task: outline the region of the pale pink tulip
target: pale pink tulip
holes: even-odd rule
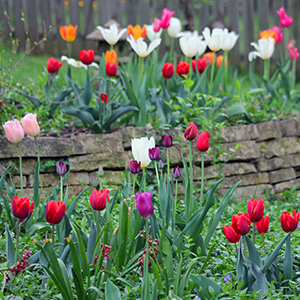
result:
[[[298,60],[299,57],[298,48],[292,48],[294,49],[289,49],[289,53],[290,53],[291,60]]]
[[[6,135],[8,140],[13,143],[17,143],[21,142],[24,137],[24,132],[22,127],[19,121],[17,120],[13,120],[15,121],[7,121],[3,126],[5,130]]]
[[[21,119],[21,122],[25,132],[28,136],[34,137],[38,136],[40,132],[40,128],[38,123],[37,121],[36,114],[28,113],[30,114],[25,115],[25,117]]]

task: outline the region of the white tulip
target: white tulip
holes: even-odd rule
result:
[[[97,29],[100,30],[101,33],[106,42],[112,46],[115,45],[127,30],[127,28],[125,28],[119,31],[117,26],[116,23],[114,23],[110,25],[109,29],[105,28],[104,28],[101,26],[97,26]]]
[[[225,34],[224,33],[223,29],[218,28],[214,28],[211,33],[210,28],[206,27],[202,32],[206,42],[207,42],[208,47],[212,50],[210,51],[216,52],[220,50],[222,48]]]
[[[202,39],[204,38],[201,35],[198,39],[198,48],[197,52],[198,56],[200,56],[206,51],[207,45],[206,41]]]
[[[275,47],[275,40],[272,38],[265,39],[263,38],[258,40],[258,44],[253,42],[250,45],[254,47],[256,50],[257,51],[253,51],[248,54],[248,58],[250,62],[258,56],[264,60],[268,59],[273,55]]]
[[[131,139],[131,143],[132,153],[135,161],[141,162],[141,167],[143,168],[147,167],[150,163],[151,161],[149,157],[149,149],[155,147],[155,141],[153,137],[152,136],[149,140],[147,137],[143,137],[138,139],[137,138]]]
[[[223,31],[224,33],[224,39],[223,44],[221,48],[225,51],[229,51],[234,47],[236,43],[238,38],[239,38],[239,34],[238,36],[234,31],[228,32],[228,30],[226,27]]]
[[[192,31],[194,32],[190,31],[185,31],[178,34],[178,37],[182,37],[183,36],[188,38],[194,36],[194,37],[198,37],[203,38],[202,36],[199,36],[199,32],[196,30]]]
[[[68,58],[67,56],[61,56],[61,61],[65,61],[70,65],[76,68],[85,68],[83,69],[87,70],[88,66],[82,63],[81,61],[76,61],[76,60],[72,58]],[[94,67],[99,69],[99,65],[97,63],[93,62],[93,63],[89,65],[89,67]]]
[[[199,55],[203,54],[206,48],[206,43],[202,41],[200,37],[197,37],[192,35],[192,36],[189,37],[183,36],[179,39],[179,44],[182,51],[185,56],[190,57],[190,58],[195,56],[198,52],[198,56]]]
[[[157,32],[156,33],[153,29],[153,25],[145,25],[146,29],[146,33],[148,38],[150,42],[154,41],[155,39],[159,39],[161,37],[162,29],[162,28]]]
[[[152,51],[160,45],[161,41],[161,39],[156,39],[151,42],[148,47],[147,42],[144,42],[143,38],[138,38],[136,41],[132,35],[126,40],[130,43],[130,44],[133,50],[141,57],[145,57],[149,55]]]
[[[180,34],[181,28],[181,23],[180,19],[176,18],[177,17],[172,17],[170,20],[170,25],[167,30],[168,33],[171,38],[175,38],[178,37],[179,32]]]

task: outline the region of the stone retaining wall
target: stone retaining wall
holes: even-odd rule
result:
[[[265,190],[279,194],[288,189],[293,185],[300,185],[300,117],[278,122],[268,122],[252,125],[246,125],[222,128],[219,133],[209,132],[220,155],[213,155],[217,152],[211,147],[205,157],[205,174],[207,183],[213,182],[220,177],[225,177],[220,187],[220,192],[223,193],[237,181],[242,181],[235,195],[239,197],[252,197],[256,189],[256,197],[262,197]],[[142,128],[128,127],[109,134],[89,135],[80,135],[68,138],[38,137],[42,165],[49,161],[56,161],[63,158],[68,159],[71,164],[71,171],[68,177],[67,182],[71,194],[75,194],[85,186],[90,185],[101,163],[105,173],[104,178],[109,186],[120,184],[123,180],[123,174],[126,154],[132,160],[131,147],[131,138],[137,138],[151,134],[156,138],[156,144],[160,145],[161,134],[150,128]],[[25,193],[29,196],[32,192],[34,167],[36,163],[36,150],[33,138],[25,138],[21,144],[23,159],[23,180]],[[7,165],[12,162],[15,166],[13,179],[16,186],[20,187],[20,179],[17,168],[18,164],[18,150],[16,146],[7,141],[6,137],[0,137],[0,174],[2,174]],[[182,167],[182,154],[188,162],[188,146],[182,131],[171,130],[169,133],[173,135],[174,144],[170,149],[170,160],[173,166]],[[48,167],[43,170],[40,175],[41,186],[46,194],[58,183],[59,179],[55,172],[55,167]],[[200,188],[200,163],[201,155],[194,146],[194,167],[195,188]],[[164,160],[165,151],[160,149]],[[223,163],[215,165],[216,159]],[[215,136],[220,136],[217,141]]]

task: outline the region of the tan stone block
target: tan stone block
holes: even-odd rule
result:
[[[290,186],[298,186],[298,187],[297,191],[300,187],[300,178],[298,178],[293,180],[292,180],[275,184],[275,191],[276,193],[286,191],[284,190],[288,190],[292,187]]]
[[[300,136],[300,129],[299,122],[295,119],[287,119],[289,120],[284,120],[279,122],[279,125],[282,133],[282,137]]]
[[[273,183],[283,182],[289,180],[295,179],[296,177],[296,176],[295,172],[293,168],[285,168],[287,169],[282,169],[270,172],[269,174],[270,182],[270,183],[274,184]]]
[[[219,132],[222,136],[220,140],[222,142],[227,142],[225,143],[232,142],[242,141],[249,140],[254,140],[258,138],[258,133],[257,126],[252,124],[250,125],[245,125],[237,126],[225,127],[221,128]]]
[[[282,137],[282,136],[279,124],[275,122],[269,121],[270,122],[265,122],[257,124],[258,136],[257,141],[263,141],[273,139],[277,139]]]

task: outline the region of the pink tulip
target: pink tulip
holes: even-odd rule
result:
[[[167,29],[170,25],[170,20],[172,16],[173,16],[175,12],[172,12],[166,8],[164,8],[163,11],[160,21],[160,27],[164,29]]]
[[[154,18],[153,28],[154,32],[159,32],[161,28],[160,22],[161,23],[160,19],[156,18]]]
[[[24,132],[22,127],[19,121],[17,120],[13,120],[15,121],[7,121],[3,126],[5,130],[6,135],[8,140],[13,143],[17,143],[21,142],[24,137]]]
[[[289,53],[290,53],[291,60],[298,60],[299,57],[298,48],[291,48],[293,49],[289,49]]]
[[[38,136],[40,132],[40,128],[38,123],[37,120],[36,114],[28,113],[30,114],[25,115],[25,117],[21,119],[21,122],[25,132],[28,136],[34,137]]]
[[[280,18],[280,25],[283,27],[289,27],[291,26],[293,22],[293,18],[287,15],[286,14],[284,7],[281,7],[277,12],[277,13]]]
[[[274,31],[276,34],[276,44],[281,43],[283,38],[283,33],[282,35],[280,27],[276,26],[273,26],[272,31]]]
[[[286,44],[286,49],[289,50],[294,48],[295,40],[290,40],[290,42],[288,42],[287,46]]]

